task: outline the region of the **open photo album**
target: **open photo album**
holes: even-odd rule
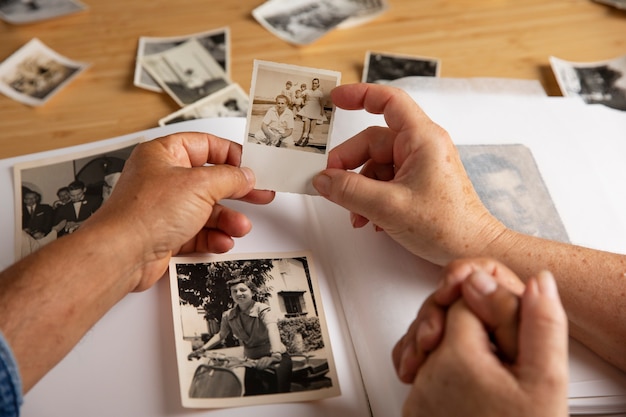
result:
[[[391,359],[391,350],[416,315],[423,301],[436,287],[440,268],[409,253],[384,233],[369,227],[353,229],[347,211],[314,194],[278,192],[274,201],[262,207],[231,200],[223,203],[248,215],[254,227],[249,235],[236,240],[234,249],[225,255],[191,255],[172,258],[168,276],[150,290],[126,297],[85,336],[78,346],[25,397],[23,416],[61,415],[68,416],[217,416],[284,415],[340,417],[355,416],[399,416],[410,387],[397,380]],[[409,91],[428,114],[450,132],[469,174],[485,205],[508,226],[526,233],[610,251],[623,252],[626,233],[626,198],[613,192],[626,176],[626,169],[620,159],[626,152],[626,118],[612,109],[589,106],[575,99],[477,94],[456,95]],[[7,239],[3,240],[0,263],[3,268],[44,243],[41,238],[61,239],[82,221],[62,215],[64,204],[58,192],[65,186],[103,204],[131,148],[139,142],[183,131],[203,131],[244,144],[260,145],[250,135],[250,121],[243,117],[190,120],[79,146],[0,160],[0,188],[16,202],[1,208],[0,219]],[[571,414],[626,413],[626,375],[571,339],[569,401]],[[328,132],[330,119],[334,122],[323,152],[313,148],[309,154],[321,155],[370,125],[384,126],[384,118],[361,111],[335,110],[315,131]],[[50,206],[50,221],[44,225],[31,223],[25,201],[33,199]],[[294,139],[277,148],[281,158],[304,154]],[[268,332],[260,334],[254,326],[261,319],[266,325]]]

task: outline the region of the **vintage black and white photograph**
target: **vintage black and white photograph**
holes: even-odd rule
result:
[[[14,166],[15,214],[15,246],[16,260],[24,257],[51,242],[75,231],[109,198],[118,180],[125,163],[134,148],[141,138],[136,138],[123,143],[76,153],[21,163]]]
[[[211,255],[199,257],[174,257],[170,263],[170,281],[181,394],[183,406],[193,408],[218,408],[273,403],[310,401],[339,395],[339,387],[319,290],[311,256],[308,252],[230,255]]]
[[[230,84],[229,77],[217,61],[197,39],[191,38],[183,43],[166,51],[143,57],[141,61],[142,65],[154,80],[182,107],[193,103],[224,88]]]
[[[601,104],[622,111],[626,111],[626,55],[611,60],[596,62],[583,63],[566,61],[555,57],[550,57],[550,62],[561,91],[564,96],[580,96],[587,104]]]
[[[22,24],[31,23],[63,16],[81,11],[87,8],[84,4],[74,0],[0,0],[0,19],[13,24]]]
[[[341,76],[340,72],[255,60],[254,65],[245,140],[243,152],[243,164],[255,170],[258,188],[300,193],[316,194],[310,183],[313,176],[325,167],[334,116],[334,112],[330,98],[330,91],[339,84]]]
[[[438,77],[440,73],[440,61],[433,58],[367,51],[364,62],[362,78],[362,82],[371,83],[384,83],[406,77],[416,76],[433,77]]]
[[[290,43],[301,45],[309,44],[317,40],[349,18],[357,15],[363,7],[360,0],[273,0],[265,3],[253,10],[253,17],[266,29],[278,37]]]
[[[568,235],[530,149],[522,145],[459,145],[458,149],[465,168],[481,200],[492,214],[508,227],[519,232],[562,242],[569,242]]]
[[[162,126],[184,121],[206,118],[229,117],[247,117],[249,102],[249,97],[238,84],[233,83],[217,92],[179,110],[159,120],[159,125]]]
[[[350,17],[338,25],[338,29],[349,29],[366,23],[377,18],[389,9],[389,5],[387,0],[354,0],[354,2],[359,4],[358,10]]]
[[[48,101],[74,78],[87,68],[87,64],[71,60],[59,54],[45,45],[35,37],[0,64],[0,92],[17,101],[30,106],[41,106]]]
[[[230,79],[230,31],[228,27],[213,30],[199,33],[173,37],[151,37],[143,36],[139,38],[137,56],[134,77],[134,85],[138,87],[157,92],[162,92],[163,90],[159,85],[142,66],[142,57],[161,53],[176,47],[193,38],[197,40],[218,63]]]

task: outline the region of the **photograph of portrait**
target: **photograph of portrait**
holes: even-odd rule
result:
[[[17,101],[30,106],[41,106],[49,100],[73,79],[89,66],[87,64],[71,60],[55,52],[35,37],[0,64],[0,92]]]
[[[626,111],[626,55],[621,57],[610,60],[600,62],[580,63],[567,61],[554,57],[550,57],[550,62],[561,91],[564,96],[580,96],[587,104],[601,104],[617,110]]]
[[[362,82],[371,83],[384,83],[406,77],[415,76],[438,77],[440,72],[440,62],[438,59],[405,55],[367,51],[365,58],[362,78]]]
[[[124,165],[134,148],[142,139],[136,138],[123,143],[71,154],[20,163],[14,166],[15,233],[15,256],[17,260],[37,250],[47,244],[77,230],[110,196],[118,180]]]
[[[159,120],[159,125],[162,126],[183,121],[205,118],[226,117],[247,117],[249,101],[248,96],[238,84],[234,83],[218,91]]]
[[[230,84],[229,78],[218,62],[197,39],[191,38],[183,43],[166,51],[146,56],[141,59],[142,67],[146,69],[152,78],[182,107],[193,103],[224,88]]]
[[[13,24],[26,24],[63,16],[85,10],[87,7],[83,4],[75,0],[0,0],[0,19]]]
[[[151,37],[143,36],[139,38],[136,63],[134,77],[134,85],[138,87],[157,92],[164,91],[143,67],[142,62],[143,57],[161,53],[176,47],[193,38],[197,40],[217,62],[230,79],[230,31],[228,27],[199,33],[173,37]]]
[[[253,16],[259,23],[274,35],[290,43],[301,45],[309,44],[317,40],[349,18],[358,14],[363,7],[360,0],[272,0],[265,3],[253,10]]]
[[[287,253],[223,255],[172,258],[169,267],[173,317],[182,403],[185,408],[217,408],[275,403],[308,401],[337,396],[340,392],[317,280],[310,252],[291,252]]]
[[[519,232],[562,242],[569,242],[569,237],[539,170],[530,149],[522,145],[458,145],[461,159],[470,179],[482,202],[492,214],[506,226]]]
[[[254,64],[242,163],[255,171],[258,188],[309,194],[317,194],[309,182],[313,176],[325,167],[327,153],[333,125],[334,112],[329,94],[331,90],[340,84],[340,72],[256,60]]]

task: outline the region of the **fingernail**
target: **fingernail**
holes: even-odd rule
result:
[[[331,178],[327,175],[319,174],[314,177],[312,182],[314,186],[321,195],[326,196],[330,194]]]
[[[537,276],[537,280],[539,292],[544,295],[550,298],[554,299],[558,298],[558,289],[554,278],[552,274],[548,271],[541,271]]]
[[[481,294],[486,295],[493,293],[497,289],[497,284],[493,277],[483,271],[476,271],[469,277],[470,281],[470,285]]]

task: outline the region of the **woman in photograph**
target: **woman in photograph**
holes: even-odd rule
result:
[[[313,78],[311,89],[307,89],[302,92],[302,96],[304,100],[304,104],[301,110],[297,114],[303,119],[303,129],[300,139],[294,144],[297,146],[306,146],[311,139],[313,139],[313,132],[317,121],[325,119],[323,101],[324,95],[323,91],[320,87],[320,80],[317,78]]]
[[[203,346],[188,356],[197,358],[201,353],[214,347],[224,341],[231,332],[239,341],[244,349],[244,356],[249,359],[256,360],[256,368],[245,368],[245,396],[289,392],[290,388],[292,368],[292,360],[281,340],[277,323],[277,318],[273,313],[268,305],[259,302],[254,299],[257,289],[250,279],[243,278],[237,278],[226,282],[235,306],[223,314],[219,331]]]

